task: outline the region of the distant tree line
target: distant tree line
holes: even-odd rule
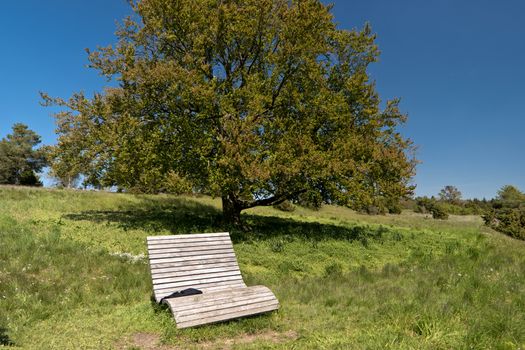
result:
[[[448,185],[441,189],[437,197],[429,197],[425,196],[421,197],[416,197],[411,204],[413,211],[421,213],[431,213],[435,219],[447,219],[449,215],[481,215],[491,208],[490,200],[484,199],[463,199],[462,194],[458,188],[452,185]]]
[[[509,185],[505,185],[498,192],[496,197],[492,199],[463,199],[460,191],[455,186],[445,186],[440,192],[437,197],[430,197],[424,196],[400,201],[399,205],[406,210],[413,210],[414,212],[431,214],[434,219],[447,219],[449,215],[481,215],[487,226],[513,237],[525,240],[525,194],[515,186]]]

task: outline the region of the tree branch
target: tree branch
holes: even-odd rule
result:
[[[297,191],[289,193],[286,193],[274,196],[269,198],[257,200],[249,203],[245,202],[246,201],[241,202],[243,209],[247,209],[252,208],[258,206],[267,206],[281,203],[282,202],[291,197],[296,196],[302,193],[306,192],[305,188]]]

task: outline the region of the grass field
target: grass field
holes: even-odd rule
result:
[[[272,314],[186,330],[177,330],[168,311],[151,303],[151,284],[147,265],[145,239],[146,235],[219,231],[220,202],[206,197],[139,196],[111,193],[0,187],[0,346],[31,349],[223,349],[516,349],[525,348],[525,244],[486,229],[478,217],[452,217],[445,222],[412,213],[395,216],[367,216],[342,208],[328,206],[317,212],[301,208],[292,213],[279,212],[271,208],[254,208],[243,215],[251,231],[231,233],[246,284],[265,284],[273,290],[281,303],[281,310]]]

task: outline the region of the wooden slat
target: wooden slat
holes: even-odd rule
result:
[[[233,283],[223,283],[225,284],[219,283],[215,283],[209,286],[199,286],[199,287],[204,293],[208,293],[212,292],[221,291],[228,288],[246,288],[244,281],[240,280],[242,281],[230,281]]]
[[[233,246],[230,242],[224,241],[218,241],[216,242],[197,242],[190,245],[191,244],[185,244],[183,245],[174,243],[172,244],[164,244],[152,245],[148,248],[148,252],[152,252],[161,250],[166,249],[188,248],[207,247],[217,245],[226,245],[233,248]],[[203,243],[205,244],[200,244]]]
[[[223,236],[213,237],[201,237],[197,236],[192,238],[186,238],[182,239],[171,236],[167,236],[168,238],[160,240],[152,240],[148,241],[148,246],[155,246],[172,243],[188,243],[186,244],[205,242],[231,242],[228,236],[222,237]]]
[[[225,313],[229,313],[235,310],[243,307],[250,308],[259,304],[274,303],[276,302],[275,296],[270,295],[249,299],[232,300],[220,303],[220,304],[217,303],[209,305],[195,305],[195,307],[182,311],[176,311],[175,314],[176,319],[182,322],[193,319],[196,319],[208,317],[209,314],[214,315]]]
[[[177,253],[175,252],[195,251],[199,251],[208,249],[227,248],[233,248],[232,244],[228,243],[223,243],[215,244],[217,243],[209,244],[205,243],[200,245],[190,246],[186,244],[170,245],[166,245],[161,247],[148,249],[149,254],[158,252],[161,253],[172,252]]]
[[[203,291],[204,294],[210,293],[214,293],[220,291],[227,290],[233,288],[247,288],[243,281],[232,281],[235,283],[214,283],[210,285],[203,285],[199,286],[199,290]],[[163,298],[173,293],[173,291],[167,290],[159,291],[155,292],[155,297],[158,303]]]
[[[153,269],[165,268],[170,267],[180,267],[196,265],[213,265],[209,267],[213,267],[214,261],[221,262],[236,262],[235,255],[229,254],[218,254],[214,255],[207,255],[206,258],[202,259],[201,256],[192,256],[177,258],[170,258],[150,259],[150,267]]]
[[[185,328],[205,324],[228,320],[246,316],[254,315],[275,310],[278,309],[279,305],[277,301],[257,305],[257,307],[239,308],[234,311],[230,313],[222,313],[217,315],[191,320],[185,321],[181,321],[177,322],[177,328]]]
[[[170,289],[174,291],[192,286],[196,286],[205,284],[220,283],[229,281],[242,280],[241,275],[232,275],[234,276],[216,277],[212,277],[200,279],[184,281],[171,282],[159,284],[154,284],[153,287],[155,291]]]
[[[275,300],[275,296],[269,290],[269,292],[250,294],[238,295],[232,296],[232,295],[214,298],[206,298],[195,301],[196,300],[190,300],[184,303],[181,303],[176,300],[181,298],[174,298],[168,299],[170,306],[174,312],[180,312],[198,307],[205,306],[217,305],[219,303],[223,303],[227,302],[233,298],[236,301],[248,300],[252,298],[257,298],[265,296],[268,297],[273,297]],[[248,287],[240,289],[250,289]],[[212,292],[207,294],[213,294]]]
[[[166,277],[171,276],[184,276],[188,275],[205,273],[210,272],[236,271],[240,271],[236,263],[223,263],[219,264],[214,264],[213,266],[207,265],[196,265],[179,267],[167,268],[157,270],[150,272],[153,279]]]
[[[162,247],[175,246],[196,246],[204,244],[232,244],[230,239],[225,238],[217,239],[212,240],[208,239],[196,239],[189,242],[182,241],[178,240],[161,241],[151,242],[153,243],[148,243],[149,249],[161,249]]]
[[[183,276],[176,276],[177,283],[182,282],[196,280],[200,280],[208,278],[218,277],[241,276],[240,271],[236,270],[232,270],[234,271],[215,272],[200,274],[195,274]],[[174,279],[172,275],[169,277],[161,278],[157,278],[153,279],[153,285],[157,286],[166,283],[173,283]]]
[[[150,261],[150,266],[156,266],[161,264],[170,263],[185,263],[191,261],[204,261],[210,259],[220,259],[231,258],[235,259],[235,256],[233,252],[228,252],[230,253],[210,254],[193,256],[183,257],[177,257],[161,259],[153,259],[153,261]]]
[[[166,268],[184,268],[197,265],[197,266],[208,265],[212,265],[220,263],[237,263],[236,258],[234,257],[230,257],[226,258],[216,257],[216,258],[197,260],[189,260],[181,263],[180,261],[176,262],[169,263],[163,262],[165,263],[160,263],[150,264],[150,269],[157,271]]]
[[[239,287],[246,287],[243,281],[239,280],[234,280],[232,281],[214,282],[212,283],[188,286],[181,288],[169,289],[171,288],[156,290],[154,291],[156,296],[159,295],[166,296],[172,294],[172,293],[181,289],[191,288],[195,288],[207,293],[213,291],[219,291],[226,288]]]
[[[199,251],[187,251],[175,253],[157,253],[149,254],[149,260],[162,258],[181,257],[194,256],[203,255],[216,254],[229,253],[234,254],[234,248],[229,247],[225,248],[211,249]]]
[[[229,299],[219,299],[211,300],[204,302],[200,302],[197,304],[190,305],[180,306],[175,307],[174,310],[176,317],[179,317],[187,315],[215,310],[226,309],[237,306],[259,302],[265,301],[276,300],[275,296],[270,293],[265,294],[257,295],[249,295],[232,297]]]
[[[216,233],[206,233],[190,234],[168,235],[151,236],[147,236],[147,241],[162,240],[175,238],[179,239],[199,237],[203,238],[206,237],[211,237],[224,236],[229,237],[229,233],[227,232],[220,232]]]
[[[229,287],[215,292],[171,299],[167,299],[166,302],[169,302],[173,306],[182,307],[186,305],[193,305],[201,303],[211,299],[216,300],[221,300],[234,297],[239,297],[262,294],[267,293],[273,294],[267,287],[261,286],[250,286],[252,287],[241,288]]]
[[[248,302],[244,301],[241,303],[226,303],[221,305],[221,307],[209,307],[204,309],[205,311],[195,313],[191,312],[176,314],[177,321],[182,322],[186,322],[195,320],[200,319],[208,318],[221,315],[230,314],[241,311],[256,308],[263,306],[269,305],[278,306],[278,301],[274,298],[271,300],[267,300]]]

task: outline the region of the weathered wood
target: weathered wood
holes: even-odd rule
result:
[[[192,256],[187,256],[167,258],[152,259],[151,265],[155,266],[164,263],[177,263],[189,261],[202,261],[208,259],[231,258],[235,258],[234,253],[230,252],[225,253],[211,254]]]
[[[191,235],[187,237],[169,236],[159,236],[155,238],[148,237],[148,244],[151,245],[161,244],[171,242],[171,243],[180,242],[188,243],[199,242],[209,242],[222,241],[226,241],[230,240],[231,241],[227,235],[204,236],[196,235]]]
[[[267,304],[259,306],[253,306],[249,308],[244,308],[234,312],[228,313],[224,313],[204,318],[187,321],[180,321],[176,324],[178,328],[186,328],[201,325],[234,319],[246,316],[250,316],[272,311],[277,310],[279,306],[278,302],[274,300],[274,302]]]
[[[205,239],[194,239],[190,241],[186,240],[182,241],[183,240],[175,240],[155,241],[148,243],[150,249],[159,249],[166,246],[174,246],[184,244],[187,246],[196,246],[204,244],[231,244],[231,241],[226,238],[222,238],[212,239],[207,238]]]
[[[207,274],[212,273],[220,273],[220,274],[229,272],[233,272],[238,273],[238,269],[234,266],[225,266],[223,267],[214,267],[212,268],[206,267],[198,269],[193,269],[181,270],[177,271],[177,275],[181,277],[190,276],[198,276]],[[166,278],[173,279],[173,270],[168,272],[152,273],[152,278],[155,283],[160,279]]]
[[[218,278],[223,277],[236,276],[241,277],[240,271],[236,270],[229,270],[231,271],[215,272],[216,271],[206,273],[194,274],[189,274],[180,277],[179,282],[189,281],[197,281],[209,278]],[[166,277],[162,278],[154,277],[153,281],[155,285],[160,285],[164,283],[173,283],[173,277]]]
[[[233,313],[258,307],[269,305],[276,304],[276,300],[273,298],[262,298],[254,300],[243,300],[238,302],[232,301],[225,303],[216,304],[216,305],[197,309],[193,309],[182,312],[176,312],[175,317],[181,322],[185,322],[200,319],[204,319],[221,315],[231,313]]]
[[[209,301],[205,300],[201,300],[196,304],[194,300],[190,304],[182,305],[177,303],[176,308],[178,316],[182,312],[189,310],[198,311],[196,310],[201,310],[206,307],[219,305],[227,302],[231,302],[231,300],[235,300],[235,303],[245,303],[254,299],[259,300],[263,298],[274,299],[273,293],[266,293],[264,294],[255,294],[239,295],[234,297],[232,296],[217,298]]]
[[[200,290],[205,294],[218,291],[221,291],[228,288],[240,288],[238,289],[246,288],[245,282],[233,281],[229,281],[226,283],[223,282],[219,283],[215,283],[211,284],[195,286],[193,287]],[[172,289],[167,290],[161,290],[154,293],[160,297],[156,299],[159,304],[161,299],[173,293]],[[173,299],[179,299],[178,297]]]
[[[222,236],[230,238],[229,237],[229,233],[227,232],[221,232],[217,233],[210,233],[188,234],[170,235],[148,236],[146,241],[151,242],[149,241],[166,240],[174,239],[181,240],[187,238],[198,238],[217,237]]]
[[[159,290],[168,289],[177,290],[194,286],[207,284],[229,282],[227,281],[243,280],[240,274],[237,275],[229,276],[211,277],[202,279],[190,280],[186,280],[174,282],[170,282],[159,284],[154,284],[154,291]]]
[[[173,252],[173,253],[155,253],[149,254],[149,260],[164,258],[172,258],[175,253],[179,257],[198,256],[216,254],[234,254],[234,250],[231,248],[220,248],[216,249],[212,249],[196,251]]]
[[[175,272],[177,275],[184,276],[187,274],[197,273],[196,274],[202,273],[207,270],[219,272],[225,271],[236,270],[236,266],[234,266],[232,262],[229,263],[223,263],[215,265],[192,265],[184,267],[171,267],[154,270],[153,269],[151,274],[153,279],[160,278],[168,277],[172,277]],[[195,269],[191,269],[192,266],[195,266]]]
[[[174,253],[189,251],[200,251],[204,250],[213,249],[232,248],[231,244],[224,243],[217,243],[209,244],[208,243],[197,245],[190,245],[192,246],[186,244],[182,245],[178,244],[177,245],[173,244],[160,246],[155,248],[148,249],[148,254],[157,253],[165,253],[169,252]]]
[[[235,257],[231,257],[225,258],[216,257],[214,258],[199,260],[186,261],[183,266],[180,262],[164,263],[150,264],[150,268],[154,271],[169,268],[184,268],[193,266],[212,265],[226,263],[236,263]]]
[[[147,238],[149,259],[155,298],[157,302],[176,291],[188,288],[198,288],[203,294],[174,298],[165,299],[173,314],[178,328],[183,328],[266,312],[278,309],[279,304],[273,293],[267,287],[261,286],[246,287],[239,269],[232,244],[228,233],[213,233],[209,234],[195,234],[168,236],[151,236]]]
[[[238,297],[251,296],[261,294],[273,294],[267,287],[263,286],[252,286],[244,288],[238,288],[232,287],[223,289],[213,292],[213,294],[201,294],[178,298],[174,299],[169,299],[165,301],[170,301],[176,304],[177,306],[182,308],[186,305],[190,305],[194,307],[196,303],[203,303],[209,300],[218,300],[227,299],[233,297]]]
[[[265,303],[270,301],[275,302],[275,299],[273,295],[265,295],[256,297],[250,296],[239,298],[231,298],[231,300],[217,300],[205,304],[201,303],[191,308],[186,308],[185,310],[181,310],[177,307],[176,317],[182,321],[193,315],[196,315],[200,318],[206,317],[206,314],[211,312],[220,313],[224,310],[224,312],[228,312],[232,309],[257,304]]]

